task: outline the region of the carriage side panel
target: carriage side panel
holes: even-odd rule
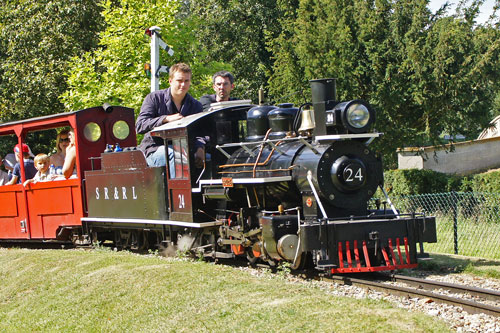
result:
[[[22,189],[22,185],[12,185],[8,186],[0,186],[0,234],[2,238],[9,239],[29,239],[29,231],[27,223],[27,215],[24,194]]]

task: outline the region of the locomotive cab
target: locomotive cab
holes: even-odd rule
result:
[[[192,188],[198,188],[201,180],[219,182],[221,179],[215,179],[218,175],[218,165],[223,164],[228,157],[215,148],[219,145],[243,141],[247,134],[246,117],[246,112],[253,105],[238,105],[188,116],[176,121],[167,123],[152,130],[151,135],[163,138],[168,149],[167,154],[174,154],[173,165],[171,159],[167,159],[167,179],[169,214],[171,220],[191,222],[213,220],[215,207],[204,205],[202,195]],[[195,154],[198,149],[203,150],[205,158],[202,166],[195,164]],[[209,211],[200,210],[202,206]]]

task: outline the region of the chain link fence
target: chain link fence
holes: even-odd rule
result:
[[[427,215],[435,216],[438,242],[434,244],[425,244],[425,252],[456,254],[491,259],[500,259],[500,194],[492,193],[462,192],[448,192],[450,193],[431,194],[391,197],[393,203],[399,211],[407,213],[416,212],[423,212]]]

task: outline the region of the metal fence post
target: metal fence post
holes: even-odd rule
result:
[[[454,247],[454,254],[458,255],[458,197],[456,192],[452,190],[451,195],[452,199],[453,219],[453,227]]]

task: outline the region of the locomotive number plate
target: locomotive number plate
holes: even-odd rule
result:
[[[228,188],[228,187],[232,188],[233,186],[233,179],[229,177],[223,177],[222,179],[222,183],[223,187]]]

